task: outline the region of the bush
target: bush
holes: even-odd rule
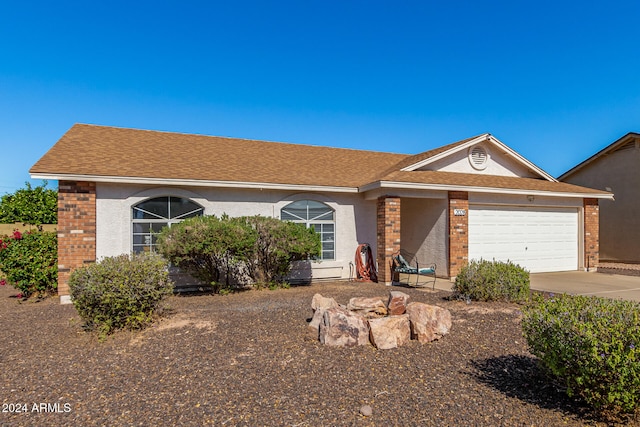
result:
[[[243,217],[246,222],[257,234],[253,258],[250,263],[250,274],[256,286],[266,285],[272,288],[282,285],[292,266],[293,262],[319,256],[321,252],[321,244],[320,237],[312,228],[307,228],[304,224],[294,223],[273,218],[260,216]]]
[[[521,267],[511,262],[490,261],[482,260],[473,260],[461,269],[456,279],[452,289],[455,297],[480,301],[498,301],[521,302],[526,301],[530,294],[530,284],[529,273]]]
[[[244,221],[237,218],[209,216],[201,216],[187,219],[169,228],[164,228],[158,237],[158,251],[173,264],[189,273],[196,278],[214,287],[214,292],[218,293],[223,289],[230,289],[232,282],[232,278],[237,277],[239,266],[247,262],[253,253],[257,237],[255,231],[248,227]]]
[[[57,288],[57,236],[55,232],[31,232],[21,233],[17,230],[10,236],[5,236],[0,239],[0,270],[7,278],[0,280],[1,285],[8,283],[20,291],[19,297],[28,297],[36,293],[39,297],[55,292]]]
[[[233,285],[241,283],[250,283],[257,287],[267,286],[272,288],[281,286],[294,261],[306,259],[320,254],[320,238],[318,234],[302,225],[273,218],[258,216],[233,218],[226,216],[219,218],[212,216],[206,216],[191,218],[163,230],[158,237],[158,251],[172,263],[197,278],[212,285],[217,293],[229,291]]]
[[[36,225],[45,224],[53,224],[57,223],[57,191],[52,189],[46,189],[47,181],[44,181],[42,185],[32,188],[30,183],[27,182],[25,188],[17,190],[15,193],[3,195],[0,199],[0,223],[12,223],[19,222]]]
[[[597,297],[560,295],[547,299],[538,296],[525,310],[522,323],[523,331],[532,353],[538,357],[543,368],[565,385],[569,396],[578,395],[593,407],[606,413],[617,415],[640,410],[640,333],[640,304],[636,302],[609,299]]]
[[[168,267],[166,261],[156,254],[142,254],[140,255],[123,255],[105,258],[99,262],[73,271],[69,280],[70,294],[75,307],[89,329],[97,329],[103,337],[117,329],[123,328],[132,329],[139,329],[152,321],[163,299],[172,294],[173,286],[168,274]]]

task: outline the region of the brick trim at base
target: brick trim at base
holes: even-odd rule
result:
[[[400,197],[384,196],[377,199],[377,250],[378,280],[384,283],[388,284],[392,282],[392,275],[391,270],[393,253],[400,251],[401,221],[401,201]]]
[[[599,262],[599,204],[598,199],[590,198],[586,198],[583,200],[584,212],[584,268],[588,271],[597,269]]]
[[[449,235],[449,277],[452,278],[456,277],[462,267],[468,263],[468,223],[469,205],[467,192],[451,191],[448,193],[449,205],[448,211]],[[456,210],[463,211],[465,215],[455,215]]]
[[[69,291],[68,280],[70,275],[73,270],[89,263],[95,262],[96,254],[96,184],[92,182],[72,181],[60,181],[58,188],[58,226],[57,230],[58,242],[58,294],[61,298],[61,302],[68,300]]]

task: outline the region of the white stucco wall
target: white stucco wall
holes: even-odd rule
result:
[[[231,216],[260,215],[279,218],[281,208],[295,200],[310,199],[324,202],[335,210],[336,244],[336,259],[312,263],[313,278],[348,278],[350,273],[349,263],[354,259],[356,249],[359,243],[370,243],[375,253],[376,225],[376,201],[365,200],[361,194],[337,193],[299,193],[287,191],[230,189],[191,187],[158,187],[139,185],[122,185],[99,183],[97,187],[96,208],[96,230],[97,234],[96,255],[98,259],[132,252],[132,206],[149,198],[169,195],[188,198],[204,207],[204,214],[219,216],[226,213]]]
[[[482,143],[478,145],[483,146],[489,157],[485,168],[480,170],[473,167],[469,160],[469,152],[473,147],[460,151],[438,161],[426,165],[420,170],[437,170],[446,172],[473,173],[492,175],[518,177],[537,177],[519,162],[515,161],[512,157],[500,151],[496,145]]]

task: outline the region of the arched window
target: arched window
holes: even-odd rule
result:
[[[335,259],[335,211],[327,205],[323,203],[311,200],[301,200],[289,204],[281,209],[281,219],[306,224],[307,227],[311,227],[320,235],[322,244],[321,260],[331,260]]]
[[[189,199],[171,196],[166,196],[145,200],[132,207],[133,252],[138,253],[146,251],[154,251],[155,249],[157,235],[163,227],[179,222],[187,218],[203,215],[203,208]]]

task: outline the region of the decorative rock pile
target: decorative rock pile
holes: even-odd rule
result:
[[[319,294],[314,295],[311,305],[314,315],[308,327],[311,335],[325,345],[342,346],[350,346],[372,344],[379,349],[391,349],[406,344],[411,338],[423,343],[434,341],[448,333],[451,327],[451,313],[443,308],[418,302],[408,303],[409,295],[398,291],[391,291],[386,303],[382,297],[365,298],[359,297],[351,298],[346,306],[339,305],[333,298],[326,298]]]

